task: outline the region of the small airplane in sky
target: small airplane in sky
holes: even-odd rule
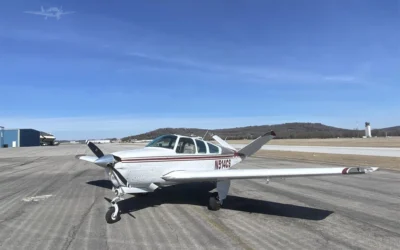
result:
[[[87,141],[88,146],[95,156],[77,155],[75,158],[93,163],[105,169],[108,176],[113,185],[113,190],[117,196],[111,202],[111,206],[105,216],[107,223],[113,223],[121,220],[118,204],[124,194],[140,194],[152,192],[159,188],[190,182],[212,182],[216,184],[216,192],[210,196],[208,206],[209,210],[219,210],[228,194],[231,179],[239,179],[264,178],[266,179],[278,177],[295,177],[331,175],[363,174],[373,172],[379,168],[373,167],[362,168],[356,167],[312,168],[301,168],[253,169],[231,169],[236,165],[260,150],[263,145],[275,137],[275,133],[271,131],[259,137],[243,148],[238,150],[216,135],[211,136],[219,145],[203,140],[201,137],[193,137],[171,134],[157,137],[143,148],[117,152],[105,155],[93,142]]]
[[[44,9],[42,5],[41,7],[41,11],[24,11],[24,13],[32,14],[36,15],[40,15],[44,16],[47,21],[48,16],[49,17],[53,17],[57,19],[58,20],[60,19],[62,15],[72,14],[76,12],[75,11],[71,11],[65,12],[62,10],[62,5],[60,8],[56,7],[51,7],[47,9]]]

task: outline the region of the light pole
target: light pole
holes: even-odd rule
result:
[[[4,144],[4,138],[3,140],[4,134],[4,127],[2,126],[0,126],[1,131],[0,134],[0,148],[2,148]]]

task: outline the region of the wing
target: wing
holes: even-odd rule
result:
[[[62,15],[73,14],[77,12],[73,11],[67,11],[69,12],[65,12],[59,13]]]
[[[334,175],[363,174],[372,172],[377,170],[378,168],[374,167],[366,168],[359,168],[355,167],[349,168],[344,168],[341,167],[337,168],[304,168],[282,169],[234,169],[222,170],[200,171],[174,171],[167,174],[162,177],[164,180],[181,182],[190,181],[216,181],[220,180],[243,179],[268,178],[281,177],[296,177],[313,176]]]
[[[24,11],[24,13],[33,14],[38,15],[49,16],[49,13],[45,13],[38,11]]]
[[[94,163],[98,158],[99,157],[92,156],[80,155],[76,155],[75,158],[78,159]]]

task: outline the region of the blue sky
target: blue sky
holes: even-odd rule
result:
[[[60,139],[119,137],[145,132],[160,127],[188,127],[215,128],[295,122],[319,122],[329,125],[348,128],[362,127],[364,121],[370,121],[373,128],[400,125],[400,2],[396,0],[374,1],[318,1],[238,1],[129,1],[62,1],[10,0],[2,2],[0,13],[0,91],[1,95],[0,124],[6,127],[29,127],[53,133]],[[61,16],[60,20],[24,13],[24,11],[38,11],[43,8],[58,7],[77,13]]]

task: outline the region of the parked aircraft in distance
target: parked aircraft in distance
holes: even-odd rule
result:
[[[76,158],[93,163],[105,169],[113,185],[116,196],[111,202],[111,206],[105,216],[108,223],[113,223],[121,219],[118,204],[124,194],[136,194],[152,192],[159,188],[187,182],[215,182],[217,191],[210,196],[208,206],[209,210],[219,210],[228,194],[231,179],[240,179],[286,177],[296,177],[326,175],[364,174],[375,171],[376,167],[361,168],[355,167],[314,168],[266,169],[231,169],[236,165],[255,153],[266,143],[275,137],[275,133],[271,131],[258,138],[240,150],[236,149],[216,135],[212,136],[220,145],[215,144],[205,141],[200,137],[195,138],[186,136],[170,134],[157,137],[144,148],[117,152],[105,155],[96,145],[87,140],[87,144],[95,156],[77,155]]]
[[[62,5],[60,8],[56,7],[51,7],[47,9],[44,9],[42,5],[40,11],[24,11],[24,13],[25,13],[44,16],[47,21],[48,16],[49,17],[53,17],[57,19],[58,20],[60,19],[62,15],[72,14],[76,12],[72,11],[64,12],[62,9]]]

